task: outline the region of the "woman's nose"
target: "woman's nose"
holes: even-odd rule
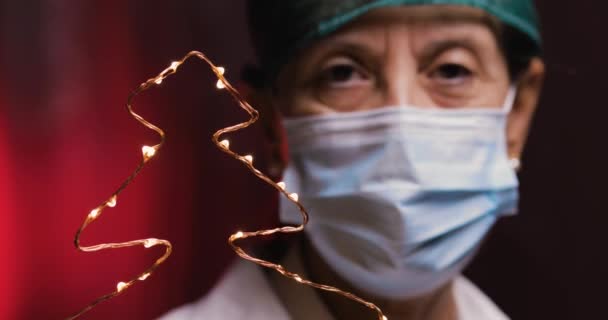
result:
[[[408,91],[408,84],[403,81],[389,80],[385,93],[384,98],[385,99],[384,104],[387,106],[398,106],[409,105],[410,101]]]
[[[419,96],[422,89],[417,82],[417,67],[413,57],[411,55],[409,48],[405,45],[392,45],[389,49],[385,58],[385,62],[383,68],[382,76],[384,99],[384,105],[389,106],[417,105],[415,99]]]
[[[400,25],[387,27],[385,35],[385,46],[380,63],[379,74],[377,76],[379,87],[382,91],[383,100],[381,105],[388,106],[428,106],[433,105],[419,72],[420,62],[418,57],[413,47],[414,45],[411,30],[405,26]]]

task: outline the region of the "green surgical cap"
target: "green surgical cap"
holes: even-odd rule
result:
[[[464,5],[479,8],[492,15],[502,22],[523,34],[533,45],[527,55],[532,56],[540,53],[541,42],[538,19],[534,5],[531,0],[249,0],[247,11],[252,39],[260,67],[266,74],[266,78],[274,78],[282,66],[300,50],[308,46],[315,41],[333,32],[342,26],[373,9],[387,6],[408,5]]]

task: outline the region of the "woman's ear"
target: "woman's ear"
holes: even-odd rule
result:
[[[248,85],[243,95],[250,105],[259,111],[260,116],[259,123],[263,131],[263,135],[264,139],[263,144],[264,152],[268,163],[266,173],[275,180],[280,178],[286,165],[287,159],[286,145],[283,128],[281,124],[281,116],[279,111],[273,98],[273,94],[269,88],[254,88]]]
[[[544,63],[539,57],[535,57],[531,61],[524,73],[519,76],[517,83],[517,95],[515,99],[513,108],[509,116],[507,128],[508,154],[511,159],[520,159],[522,153],[526,142],[530,125],[538,103],[542,87],[544,81],[545,69]]]

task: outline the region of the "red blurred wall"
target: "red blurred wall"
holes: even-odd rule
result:
[[[124,106],[129,92],[141,82],[156,74],[190,50],[202,50],[218,63],[226,66],[229,78],[238,80],[240,67],[247,56],[246,34],[232,31],[232,40],[216,29],[223,18],[233,30],[245,30],[243,14],[236,0],[213,4],[198,1],[169,2],[165,1],[2,1],[0,27],[2,32],[0,94],[0,237],[2,245],[0,319],[18,319],[63,318],[77,311],[93,299],[114,289],[118,281],[129,279],[143,270],[162,254],[162,250],[134,248],[90,254],[79,253],[73,246],[74,233],[90,210],[106,199],[139,162],[141,145],[155,143],[158,137],[141,126],[126,113]],[[150,319],[177,305],[198,297],[209,287],[233,256],[226,242],[228,235],[237,229],[270,223],[273,216],[272,192],[254,179],[238,164],[231,161],[211,144],[210,136],[213,131],[246,118],[238,107],[214,88],[215,82],[203,62],[189,62],[178,75],[166,82],[161,89],[145,94],[135,102],[136,109],[168,132],[168,142],[158,156],[120,197],[116,208],[105,211],[101,219],[87,229],[82,239],[83,244],[121,241],[150,237],[167,238],[174,244],[174,253],[153,277],[86,315],[86,319]],[[256,163],[264,169],[264,158],[261,154],[259,128],[254,128],[231,139],[236,150],[257,154]],[[227,200],[230,195],[239,201]]]

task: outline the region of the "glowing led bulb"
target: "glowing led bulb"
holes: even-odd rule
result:
[[[243,157],[246,162],[251,164],[253,161],[253,156],[251,155],[247,155]]]
[[[173,71],[177,71],[176,70],[179,65],[179,62],[175,61],[173,62],[172,62],[169,68],[173,70]]]
[[[142,148],[142,152],[145,159],[148,159],[154,156],[156,152],[156,149],[153,147],[147,146],[143,146]]]
[[[382,318],[382,320],[388,320],[388,318],[387,317],[383,315]]]
[[[114,196],[108,200],[106,204],[108,205],[106,206],[112,207],[112,208],[116,206],[117,202],[117,198],[118,197]]]
[[[221,89],[220,90],[225,88],[226,87],[223,81],[222,80],[218,80],[216,84],[217,89]]]
[[[222,140],[221,142],[220,140],[220,145],[225,148],[228,149],[230,145],[230,144],[229,140]]]
[[[239,231],[238,232],[234,234],[234,238],[237,239],[243,238],[244,235],[243,232]]]
[[[224,89],[226,86],[224,82],[220,79],[219,79],[216,84],[217,89]],[[225,68],[220,66],[216,68],[217,71],[220,75],[224,75],[225,71]]]
[[[156,239],[146,239],[144,242],[144,247],[146,248],[150,248],[158,244],[158,240]]]
[[[150,273],[145,273],[141,275],[138,279],[142,281],[146,280],[150,275]]]
[[[160,77],[157,79],[153,81],[158,85],[160,85],[162,83],[163,79],[163,78]]]
[[[117,285],[117,291],[120,292],[124,290],[128,285],[127,283],[123,282],[119,282]]]
[[[277,183],[278,187],[282,190],[285,190],[286,188],[286,184],[283,182],[279,182]]]
[[[302,282],[303,281],[301,277],[297,275],[293,277],[295,278],[294,279],[298,282]]]
[[[290,198],[295,201],[298,201],[299,197],[297,193],[293,193],[289,195]]]
[[[94,209],[90,212],[89,217],[90,219],[94,219],[98,217],[101,212],[102,211],[98,208]]]

